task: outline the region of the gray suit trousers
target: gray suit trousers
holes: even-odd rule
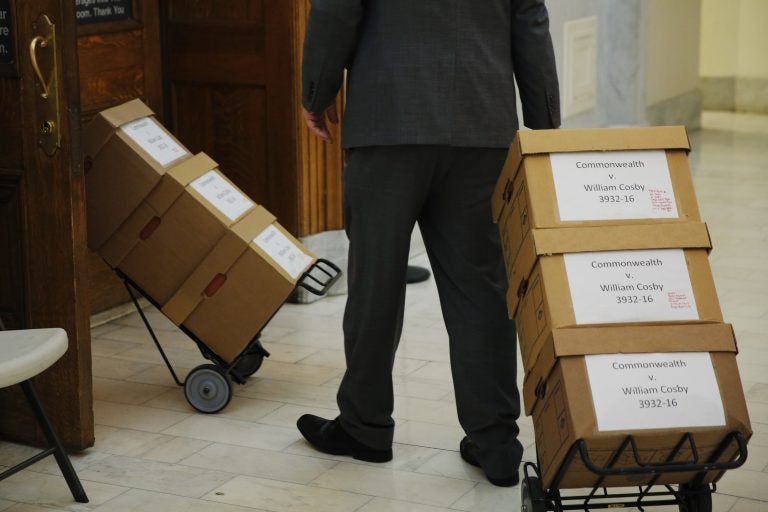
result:
[[[490,197],[506,156],[506,149],[403,145],[354,148],[348,151],[343,180],[343,197],[346,232],[349,238],[349,294],[344,319],[344,331],[347,368],[337,396],[342,427],[357,440],[375,449],[387,449],[392,446],[394,429],[392,368],[402,329],[405,298],[405,277],[412,229],[417,221],[422,233],[434,275],[449,338],[451,367],[459,420],[464,430],[480,448],[478,455],[488,476],[507,477],[516,472],[522,456],[522,447],[517,438],[520,407],[516,378],[516,337],[514,323],[508,319],[505,302],[506,277],[497,227],[492,223]]]

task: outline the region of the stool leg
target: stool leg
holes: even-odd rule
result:
[[[89,500],[73,467],[67,454],[52,427],[48,418],[36,393],[31,380],[21,382],[21,386],[41,428],[42,429],[51,448],[55,448],[54,455],[73,496],[76,501],[82,503],[88,503]]]

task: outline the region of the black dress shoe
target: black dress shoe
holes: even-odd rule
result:
[[[485,472],[478,460],[477,455],[479,448],[469,437],[465,436],[460,443],[460,455],[464,461],[474,466],[481,468]],[[489,482],[496,486],[505,487],[509,487],[517,485],[519,482],[519,476],[516,471],[515,474],[509,477],[498,478],[492,477],[486,472],[486,476]]]
[[[422,282],[428,280],[430,276],[430,271],[423,267],[415,266],[408,265],[406,273],[406,283],[410,284]]]
[[[378,450],[370,448],[351,437],[341,426],[338,419],[330,420],[306,413],[297,420],[297,427],[308,442],[321,452],[333,455],[349,455],[356,459],[371,462],[387,462],[393,459],[392,450]]]

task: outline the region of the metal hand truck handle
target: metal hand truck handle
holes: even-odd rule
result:
[[[321,296],[325,295],[341,276],[342,272],[340,268],[329,260],[319,258],[313,264],[302,276],[297,285],[316,295]],[[317,275],[313,275],[313,271],[319,271],[317,273],[324,275],[326,279],[320,279]]]

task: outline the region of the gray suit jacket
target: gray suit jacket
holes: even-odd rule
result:
[[[522,103],[525,125],[531,128],[554,128],[560,125],[558,84],[545,0],[311,0],[311,9],[304,46],[302,103],[310,112],[321,112],[332,104],[343,82],[344,68],[348,69],[347,99],[343,123],[342,143],[345,148],[378,145],[418,144],[478,147],[507,147],[518,127],[513,79],[517,81]]]

